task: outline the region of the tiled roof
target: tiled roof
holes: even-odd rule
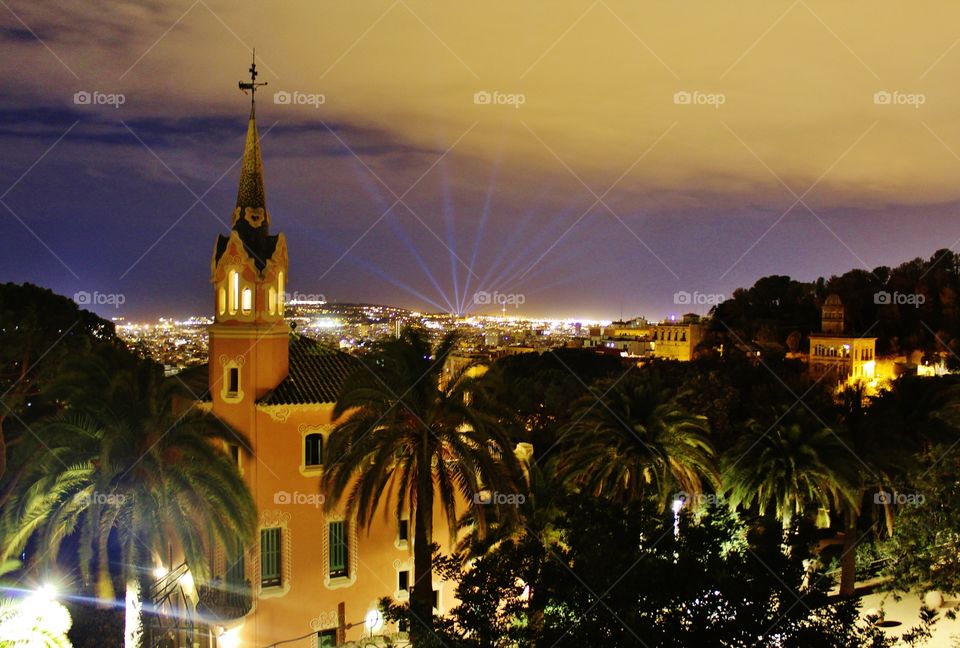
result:
[[[277,387],[258,402],[267,405],[314,404],[335,402],[344,381],[354,370],[360,367],[360,361],[354,357],[338,350],[326,346],[310,338],[292,334],[290,339],[289,352],[289,374]]]
[[[191,395],[201,402],[210,402],[211,398],[208,387],[209,379],[209,370],[208,363],[188,367],[179,372],[172,380],[179,381],[186,390]]]

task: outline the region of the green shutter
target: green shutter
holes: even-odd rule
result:
[[[345,576],[348,572],[347,562],[348,558],[346,524],[344,521],[329,522],[329,570],[331,576]]]
[[[280,585],[282,580],[281,575],[281,528],[269,528],[261,530],[261,586],[273,586]]]

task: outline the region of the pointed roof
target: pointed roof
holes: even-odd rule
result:
[[[242,209],[246,207],[266,208],[263,174],[263,166],[259,138],[255,118],[255,104],[252,104],[249,118],[241,170],[236,206]]]
[[[266,208],[265,199],[263,164],[258,132],[255,117],[255,102],[252,101],[241,167],[236,206],[233,213],[231,227],[239,236],[247,253],[252,257],[258,270],[263,270],[268,259],[272,257],[277,245],[277,236],[269,234],[270,216]],[[216,261],[218,261],[225,250],[229,237],[220,236],[216,250]]]

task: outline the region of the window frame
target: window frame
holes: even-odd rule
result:
[[[327,527],[328,557],[327,568],[330,579],[350,578],[350,566],[349,525],[346,520],[329,520]],[[342,560],[338,560],[336,568],[334,563],[335,555],[335,548],[339,548],[338,555],[342,552]],[[334,532],[335,527],[339,529],[336,539]]]
[[[283,587],[283,527],[267,527],[260,530],[260,589]],[[274,562],[268,556],[275,556],[275,563],[276,570],[269,572],[269,578],[267,571],[268,562]],[[269,535],[275,535],[275,539],[269,543],[269,555],[266,539]]]
[[[323,434],[319,432],[311,432],[303,436],[303,466],[307,469],[315,469],[323,466],[324,439]],[[311,441],[316,442],[315,452],[311,454]],[[315,454],[315,457],[310,455]],[[315,459],[315,461],[310,460]]]

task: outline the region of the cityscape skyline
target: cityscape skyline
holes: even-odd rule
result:
[[[234,86],[255,44],[264,88],[259,102],[270,211],[290,237],[290,293],[318,294],[337,302],[389,304],[422,311],[489,313],[472,299],[477,292],[523,295],[519,313],[531,317],[611,319],[640,315],[657,318],[710,307],[682,309],[672,298],[679,291],[725,296],[765,275],[784,274],[807,282],[858,267],[891,266],[954,243],[956,202],[957,96],[949,84],[960,63],[950,31],[904,10],[901,21],[859,25],[849,9],[795,2],[732,18],[706,6],[696,11],[660,8],[645,22],[643,10],[611,4],[560,5],[546,18],[527,7],[475,13],[475,26],[426,3],[373,3],[360,12],[295,4],[274,9],[268,25],[254,8],[204,2],[187,5],[52,7],[11,4],[4,12],[3,44],[27,64],[2,70],[6,91],[0,109],[2,210],[10,225],[0,247],[0,272],[6,281],[32,281],[62,294],[123,295],[124,304],[90,304],[99,315],[144,319],[209,314],[204,262],[212,235],[226,232],[241,147],[243,99]],[[711,30],[696,54],[680,46],[713,22],[733,30]],[[309,38],[297,22],[312,19],[323,38]],[[650,25],[669,25],[672,38]],[[419,74],[428,59],[434,75]],[[605,50],[590,47],[604,36]]]

